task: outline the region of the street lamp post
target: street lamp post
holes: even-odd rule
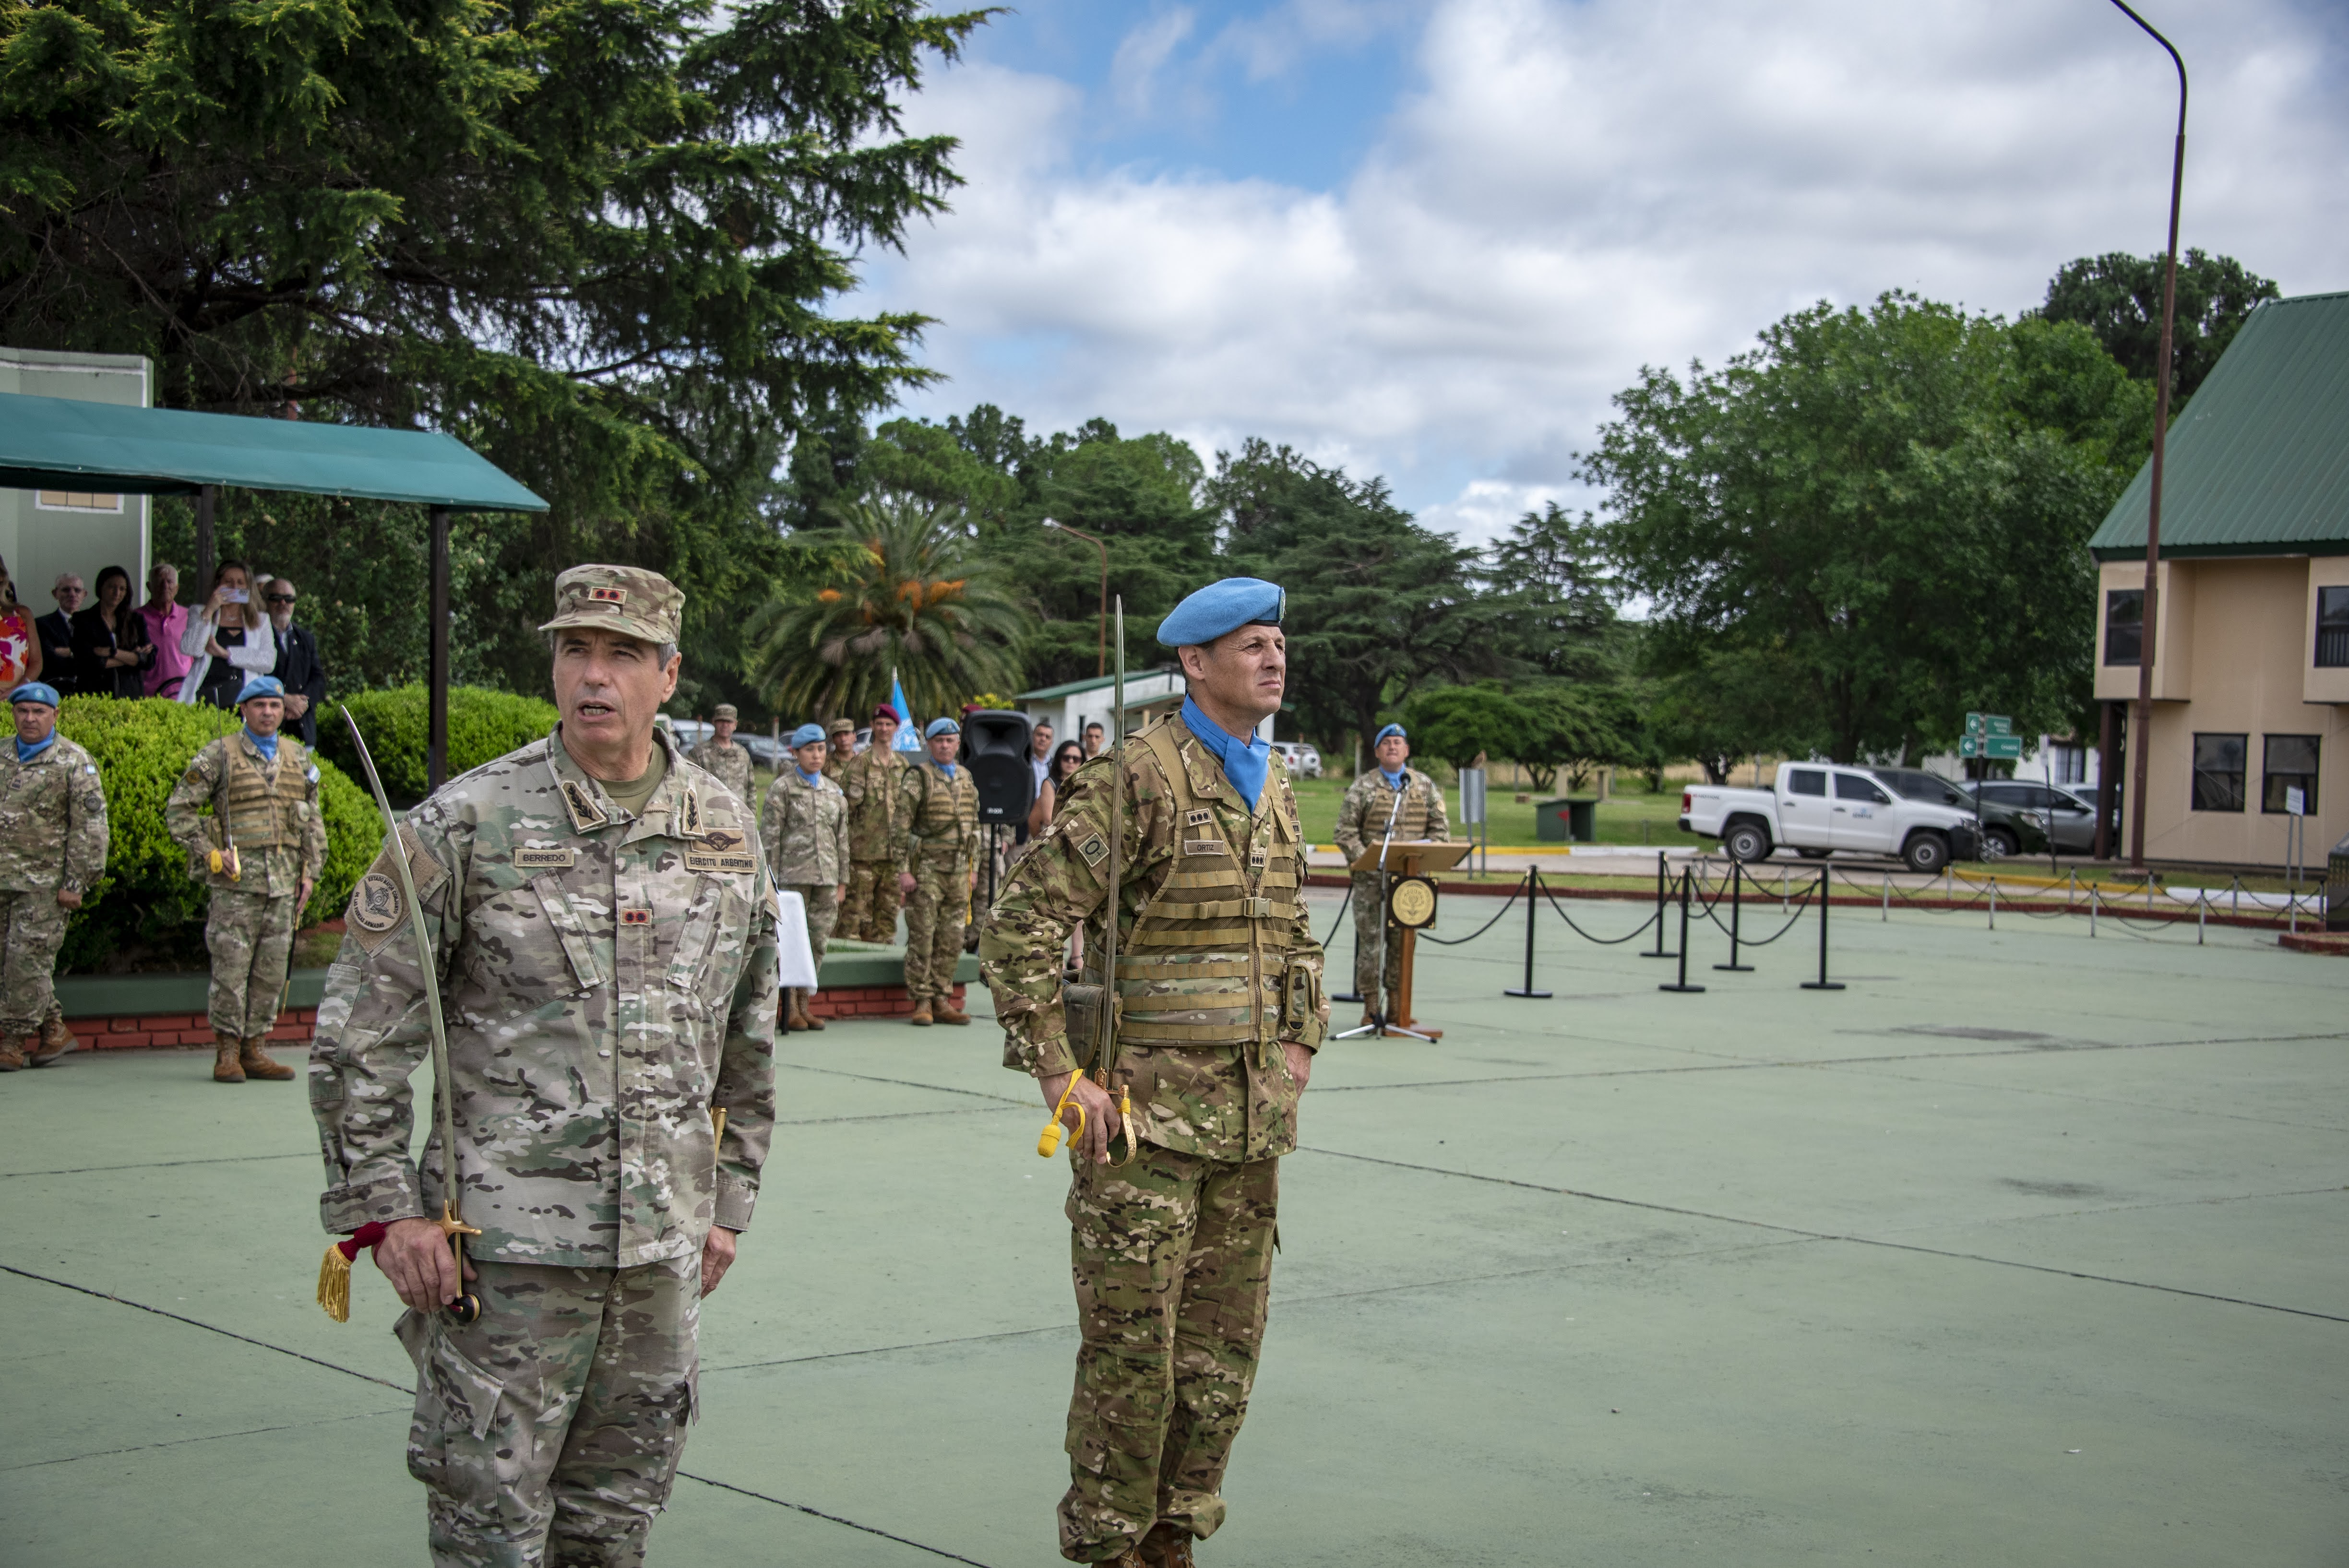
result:
[[[1100,552],[1101,563],[1100,655],[1097,664],[1097,678],[1106,676],[1106,636],[1108,615],[1108,595],[1107,592],[1108,559],[1105,540],[1046,517],[1042,521],[1045,528],[1061,531],[1093,543]]]
[[[2142,871],[2145,865],[2145,839],[2154,667],[2158,626],[2157,603],[2161,507],[2171,384],[2176,277],[2188,96],[2187,72],[2177,48],[2124,0],[2111,2],[2168,53],[2178,71],[2179,94],[2157,368],[2157,405],[2151,463],[2142,612],[2138,691],[2133,713],[2129,817],[2131,868]]]

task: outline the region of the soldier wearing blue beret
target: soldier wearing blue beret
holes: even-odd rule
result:
[[[1282,589],[1260,579],[1231,578],[1192,593],[1160,625],[1158,642],[1176,650],[1187,689],[1183,707],[1081,768],[1050,825],[1013,871],[982,934],[980,956],[1006,1035],[1005,1066],[1037,1078],[1043,1099],[1072,1130],[1072,1265],[1082,1341],[1068,1424],[1071,1483],[1058,1508],[1059,1546],[1064,1558],[1137,1568],[1190,1568],[1193,1542],[1213,1534],[1226,1516],[1220,1484],[1248,1399],[1265,1329],[1281,1156],[1296,1147],[1296,1111],[1327,1023],[1319,950],[1300,902],[1303,846],[1289,783],[1260,727],[1281,707],[1286,668]],[[1102,993],[1062,989],[1061,955],[1078,925],[1086,927],[1084,985],[1108,991],[1118,1077],[1094,1059],[1091,1029],[1069,1023],[1071,1001]],[[1112,915],[1119,921],[1115,975],[1101,972]],[[1113,861],[1109,848],[1113,790],[1120,842]],[[1126,1159],[1112,1164],[1110,1139],[1123,1131]]]

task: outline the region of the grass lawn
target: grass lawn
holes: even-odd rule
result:
[[[1620,792],[1600,804],[1597,815],[1599,841],[1612,844],[1694,845],[1704,841],[1676,828],[1681,789],[1673,785],[1661,793]],[[1534,801],[1556,795],[1496,789],[1487,795],[1492,816],[1490,840],[1495,846],[1519,847],[1537,844]],[[1332,842],[1338,810],[1349,782],[1341,778],[1295,780],[1303,830],[1309,842]],[[1454,836],[1461,837],[1457,788],[1444,790]]]

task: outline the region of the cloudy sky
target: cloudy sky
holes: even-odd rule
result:
[[[989,400],[1048,430],[1102,414],[1130,434],[1166,428],[1212,454],[1256,434],[1388,480],[1425,520],[1478,540],[1546,497],[1579,502],[1572,460],[1641,365],[1719,361],[1773,319],[1815,301],[1864,302],[1894,286],[2009,315],[2038,303],[2055,267],[2078,254],[2161,249],[2176,93],[2168,57],[2105,0],[1292,0],[1273,4],[1020,0],[909,106],[909,127],[963,138],[955,211],[912,235],[904,256],[871,257],[858,309],[885,304],[935,315],[926,358],[950,378],[907,405],[934,418]],[[2349,288],[2349,7],[2304,0],[2145,0],[2186,57],[2194,84],[2182,244],[2233,255],[2293,294]]]

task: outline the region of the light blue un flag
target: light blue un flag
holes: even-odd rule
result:
[[[893,749],[899,752],[918,753],[923,749],[923,744],[900,682],[893,673],[893,686],[891,704],[899,717],[899,727],[893,744]]]

